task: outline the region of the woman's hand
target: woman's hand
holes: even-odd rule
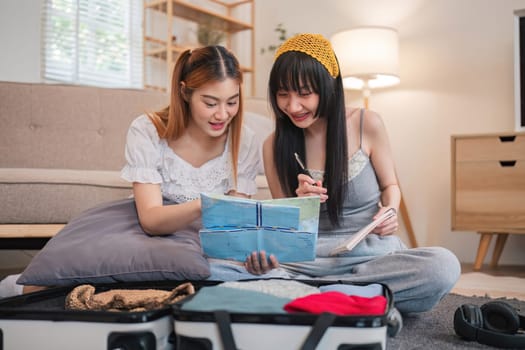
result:
[[[250,199],[251,197],[251,196],[244,193],[238,192],[234,190],[231,190],[225,194],[231,196],[235,197],[246,198]]]
[[[321,181],[315,181],[310,177],[304,174],[298,174],[298,187],[295,192],[298,197],[307,196],[320,196],[321,203],[324,203],[328,198],[327,194],[327,189],[323,187]]]
[[[384,221],[375,228],[372,232],[381,236],[391,235],[396,233],[399,228],[399,224],[398,217],[396,209],[396,214]],[[388,207],[380,207],[379,211],[376,214],[373,218],[374,220],[378,217],[384,212],[390,208]]]
[[[265,250],[259,252],[253,251],[247,258],[244,265],[247,271],[252,274],[256,275],[260,275],[265,274],[272,270],[272,269],[279,268],[279,263],[277,258],[272,254],[267,258]]]

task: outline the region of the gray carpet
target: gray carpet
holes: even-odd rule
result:
[[[403,318],[403,328],[397,336],[393,338],[388,338],[387,343],[387,350],[408,350],[423,349],[427,350],[468,349],[497,349],[493,347],[463,340],[456,335],[453,327],[453,319],[455,310],[462,304],[468,304],[481,305],[492,300],[503,300],[519,310],[521,314],[525,314],[525,301],[521,301],[514,299],[492,299],[484,297],[468,297],[455,294],[449,294],[432,310],[425,313],[409,316],[405,315]],[[522,333],[520,337],[525,337]]]

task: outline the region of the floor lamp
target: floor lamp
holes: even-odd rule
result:
[[[340,64],[345,89],[354,89],[363,91],[364,105],[365,109],[369,109],[369,100],[372,89],[397,85],[400,81],[398,73],[399,67],[399,55],[398,34],[395,29],[384,27],[360,27],[337,33],[330,39]],[[406,204],[401,193],[400,212],[412,247],[418,247]]]

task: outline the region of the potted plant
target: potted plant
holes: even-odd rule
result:
[[[208,22],[206,23],[199,23],[197,30],[197,39],[199,43],[204,46],[220,44],[224,39],[225,35],[224,31],[219,30],[214,27],[212,22]]]
[[[278,43],[276,44],[269,45],[265,48],[261,48],[261,54],[268,52],[272,53],[276,51],[279,46],[287,39],[287,31],[282,23],[279,23],[274,30],[277,34]]]

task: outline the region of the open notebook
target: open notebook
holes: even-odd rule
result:
[[[350,251],[370,233],[373,229],[386,220],[397,214],[395,208],[390,208],[383,212],[380,216],[357,232],[352,237],[345,241],[340,245],[333,249],[330,253],[331,256],[333,256]]]

